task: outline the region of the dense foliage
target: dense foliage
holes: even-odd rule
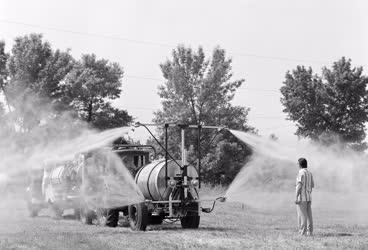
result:
[[[252,130],[247,124],[247,116],[249,109],[232,105],[231,101],[237,88],[241,86],[244,80],[232,80],[232,60],[227,58],[224,49],[216,48],[209,59],[205,56],[202,47],[195,51],[190,48],[180,46],[172,51],[172,58],[160,65],[163,76],[166,81],[159,88],[159,95],[162,101],[162,109],[155,113],[154,122],[159,123],[173,122],[187,124],[200,124],[222,126],[245,131]],[[228,184],[244,164],[251,150],[238,141],[229,133],[219,133],[213,130],[203,130],[202,143],[204,178],[205,182]],[[176,157],[180,159],[180,133],[178,129],[170,129],[169,134],[169,149]],[[197,130],[187,131],[186,146],[190,152],[190,158],[193,162],[197,158],[194,153],[197,148]],[[158,130],[161,140],[163,140],[163,130]]]
[[[42,38],[41,34],[31,34],[16,38],[10,54],[5,53],[5,43],[0,41],[0,87],[9,111],[7,117],[13,122],[14,126],[19,128],[24,132],[33,130],[50,120],[65,118],[66,113],[85,121],[93,128],[104,129],[123,126],[133,121],[127,111],[112,107],[109,101],[120,97],[122,84],[123,70],[117,63],[112,63],[104,59],[97,59],[95,55],[82,55],[80,60],[74,59],[68,51],[53,50],[50,44]]]
[[[290,120],[296,122],[297,126],[297,135],[310,138],[328,144],[339,142],[361,150],[367,148],[364,142],[365,136],[365,124],[368,120],[368,97],[366,88],[368,83],[368,78],[364,76],[362,67],[352,67],[351,60],[342,58],[338,61],[333,63],[332,69],[323,68],[321,76],[314,74],[311,68],[307,68],[303,66],[299,66],[291,72],[287,72],[283,87],[281,89],[282,97],[281,101]]]

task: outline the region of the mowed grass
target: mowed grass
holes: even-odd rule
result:
[[[236,203],[219,203],[212,214],[202,214],[200,228],[196,230],[184,230],[180,227],[180,223],[170,224],[164,224],[160,226],[149,226],[146,232],[135,232],[126,227],[110,228],[94,225],[90,226],[84,225],[77,221],[66,218],[59,220],[53,218],[51,211],[45,210],[36,218],[28,218],[25,204],[22,200],[9,198],[0,202],[0,249],[242,249],[247,248],[266,249],[270,248],[279,249],[314,249],[318,248],[335,249],[368,249],[368,225],[365,213],[353,215],[336,209],[326,210],[314,209],[315,227],[315,237],[302,237],[297,234],[295,207],[291,205],[281,209],[256,209]]]

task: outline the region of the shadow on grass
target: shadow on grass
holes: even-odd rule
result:
[[[69,220],[79,220],[79,219],[76,215],[72,214],[66,214],[68,215],[64,215],[63,214],[62,219]]]
[[[354,236],[353,234],[349,233],[323,233],[317,236],[324,237],[347,237]]]
[[[196,231],[201,231],[206,232],[204,231],[213,232],[220,232],[235,231],[235,229],[234,228],[226,227],[200,227],[196,229],[184,229],[179,225],[158,225],[156,226],[149,226],[149,228],[147,228],[147,231],[189,231],[191,230]]]

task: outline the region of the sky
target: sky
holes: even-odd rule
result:
[[[280,100],[281,96],[279,90],[285,77],[285,73],[299,65],[311,66],[317,74],[323,66],[331,67],[332,63],[344,56],[352,59],[353,66],[363,66],[367,75],[368,49],[368,1],[349,0],[310,0],[306,1],[286,0],[277,1],[247,0],[230,0],[226,1],[204,0],[166,0],[144,1],[140,0],[122,1],[105,0],[101,1],[8,0],[0,0],[0,39],[5,40],[8,51],[11,47],[15,37],[31,33],[42,33],[55,49],[70,49],[73,56],[77,58],[86,53],[94,53],[99,57],[118,63],[124,68],[123,91],[120,99],[114,101],[115,106],[126,109],[140,122],[151,122],[154,111],[160,109],[160,99],[157,93],[158,86],[164,82],[159,65],[169,59],[172,51],[179,43],[195,49],[202,45],[208,56],[217,45],[226,50],[228,57],[232,58],[234,79],[245,79],[245,83],[236,93],[233,104],[251,108],[248,123],[258,129],[260,135],[269,136],[272,132],[282,140],[295,140],[296,125],[286,119]],[[137,139],[143,139],[147,134],[142,131],[137,131]]]

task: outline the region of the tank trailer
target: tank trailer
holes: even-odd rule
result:
[[[212,208],[202,208],[200,198],[198,192],[201,186],[201,133],[203,129],[215,129],[219,132],[224,129],[223,127],[169,123],[163,124],[148,124],[136,123],[135,127],[144,127],[156,141],[166,154],[164,160],[155,161],[141,168],[135,176],[136,183],[142,192],[146,200],[144,204],[147,208],[149,217],[149,221],[159,224],[165,219],[174,220],[180,220],[181,224],[183,228],[198,228],[200,221],[200,216],[201,212],[209,213],[213,210],[216,200],[224,202],[226,199],[222,197],[217,198],[213,203]],[[197,129],[197,166],[187,163],[187,152],[185,142],[185,132],[189,129]],[[179,128],[181,132],[181,160],[175,159],[168,150],[168,129],[174,127]],[[160,126],[164,128],[165,140],[165,145],[162,145],[149,129],[150,126]]]

